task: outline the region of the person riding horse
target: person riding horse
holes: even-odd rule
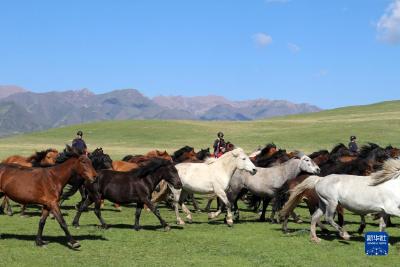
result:
[[[226,144],[224,139],[224,135],[222,132],[218,132],[217,137],[218,137],[214,142],[213,149],[214,147],[214,154],[215,158],[218,158],[224,154],[226,149]]]
[[[350,138],[350,142],[348,146],[349,148],[350,153],[354,155],[357,155],[358,153],[358,146],[356,142],[356,136],[351,136]]]
[[[77,137],[72,141],[72,148],[78,149],[77,150],[82,152],[82,154],[87,154],[87,146],[85,142],[82,137],[83,137],[83,132],[79,130],[77,133]]]

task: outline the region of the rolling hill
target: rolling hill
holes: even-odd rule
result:
[[[95,94],[87,89],[72,91],[39,93],[29,92],[14,86],[0,86],[0,136],[43,130],[68,125],[99,121],[137,119],[210,120],[248,120],[261,119],[275,116],[320,111],[318,107],[306,104],[295,104],[287,101],[262,99],[243,101],[231,101],[220,96],[187,97],[177,96],[161,96],[151,99],[134,89],[115,90],[104,94]]]
[[[335,144],[341,142],[347,143],[349,135],[357,135],[360,143],[371,142],[376,142],[382,145],[392,144],[398,146],[400,145],[400,101],[392,101],[363,106],[356,106],[324,111],[315,113],[289,116],[256,121],[192,121],[156,120],[130,120],[98,122],[78,125],[73,125],[45,131],[19,135],[0,139],[0,157],[12,154],[30,154],[33,150],[51,147],[61,149],[64,144],[70,143],[77,129],[84,130],[86,140],[90,148],[102,147],[115,158],[119,158],[126,154],[137,153],[143,153],[152,149],[165,149],[171,152],[185,145],[191,145],[197,149],[211,146],[217,132],[224,131],[226,139],[242,147],[249,152],[262,145],[269,142],[274,142],[279,146],[290,150],[297,149],[309,152],[320,149],[329,149]]]

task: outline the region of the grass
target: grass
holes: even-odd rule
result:
[[[208,265],[223,266],[323,266],[354,265],[359,266],[394,265],[398,262],[400,233],[397,228],[387,229],[393,244],[387,257],[365,257],[363,238],[355,234],[351,241],[345,242],[337,238],[333,231],[331,236],[326,236],[321,244],[316,245],[309,242],[309,216],[304,208],[298,209],[306,223],[289,225],[295,231],[288,235],[282,234],[279,225],[257,222],[257,214],[244,210],[241,221],[230,228],[223,224],[222,216],[219,220],[208,222],[206,213],[194,214],[194,224],[181,227],[175,225],[174,213],[165,207],[161,207],[161,214],[174,228],[169,232],[163,231],[154,215],[143,211],[142,218],[143,231],[136,232],[131,229],[134,211],[133,207],[124,207],[122,212],[115,212],[109,202],[102,214],[106,221],[113,226],[108,230],[100,230],[95,225],[99,223],[93,212],[82,214],[81,229],[70,228],[73,235],[82,243],[81,251],[73,251],[67,248],[63,232],[55,221],[49,220],[44,231],[45,239],[51,242],[45,249],[33,246],[38,224],[37,208],[30,208],[33,217],[22,218],[17,214],[12,217],[0,215],[0,266],[75,266],[79,265],[92,266],[204,266]],[[100,146],[115,159],[131,153],[142,153],[155,148],[171,151],[188,144],[198,149],[210,146],[219,130],[224,131],[227,139],[249,151],[268,142],[274,141],[278,145],[289,150],[298,149],[308,152],[324,148],[330,148],[337,142],[347,142],[348,136],[356,134],[361,142],[373,141],[382,145],[391,144],[399,146],[400,114],[400,101],[394,101],[373,105],[325,111],[319,113],[282,117],[263,121],[237,122],[165,121],[122,121],[100,122],[59,128],[41,132],[21,135],[0,139],[0,158],[13,154],[30,154],[33,150],[54,147],[61,149],[65,143],[69,144],[77,129],[82,129],[90,149]],[[75,212],[72,208],[77,199],[67,201],[63,209],[67,222],[71,223]],[[347,229],[354,232],[358,228],[359,217],[346,213]],[[367,232],[378,230],[377,223],[368,218]],[[400,224],[399,219],[394,219],[394,223]]]

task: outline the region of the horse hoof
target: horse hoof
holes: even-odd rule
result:
[[[259,222],[265,222],[267,220],[264,218],[259,218]]]
[[[321,242],[321,239],[317,237],[313,237],[312,236],[311,241],[318,244]]]
[[[350,240],[350,235],[346,232],[342,234],[339,235],[345,240]]]
[[[120,206],[116,207],[115,206],[116,211],[122,212],[122,207]]]
[[[234,226],[233,225],[233,220],[231,219],[227,219],[229,220],[226,220],[227,225],[230,227]]]
[[[39,241],[38,238],[35,242],[36,246],[37,246],[41,247],[46,245],[50,242],[47,241],[44,241],[40,239]]]
[[[77,229],[81,228],[79,227],[81,226],[77,223],[74,223],[72,224],[74,228],[75,227]]]
[[[171,230],[171,227],[168,225],[164,227],[164,231],[165,231],[167,232]]]
[[[214,219],[215,217],[215,213],[214,212],[210,212],[209,214],[208,212],[208,217],[209,221],[210,219]]]
[[[72,242],[68,242],[68,246],[73,249],[76,249],[81,247],[80,243],[76,241]]]
[[[295,223],[300,224],[304,223],[303,222],[301,219],[297,219],[296,221],[295,219]]]
[[[180,217],[177,221],[177,225],[185,225],[185,223]]]

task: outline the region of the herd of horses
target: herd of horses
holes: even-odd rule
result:
[[[295,210],[301,202],[305,201],[311,216],[311,241],[320,242],[316,234],[317,224],[325,232],[328,228],[319,220],[324,214],[326,222],[332,225],[345,240],[351,237],[344,228],[344,208],[360,216],[360,226],[358,232],[362,233],[365,227],[365,215],[373,214],[380,219],[380,232],[390,223],[390,215],[400,216],[400,198],[398,193],[400,189],[400,149],[391,146],[383,147],[373,143],[362,146],[358,154],[352,154],[344,144],[338,144],[330,151],[322,150],[306,155],[298,151],[288,152],[272,143],[248,155],[241,149],[229,144],[224,155],[215,159],[208,149],[203,149],[197,152],[191,147],[185,146],[170,155],[165,151],[154,150],[144,155],[128,155],[121,160],[115,161],[99,147],[87,155],[68,146],[60,153],[56,150],[50,149],[34,153],[31,157],[13,156],[9,157],[0,164],[0,195],[3,199],[1,210],[9,215],[13,214],[9,199],[22,205],[21,214],[25,211],[27,205],[35,203],[43,207],[35,243],[39,246],[46,244],[41,235],[49,214],[56,219],[65,233],[68,245],[75,250],[81,245],[71,236],[60,209],[61,203],[79,191],[82,199],[76,206],[77,212],[71,225],[78,227],[81,215],[94,202],[94,212],[103,228],[109,228],[101,213],[102,202],[106,199],[114,203],[118,209],[120,205],[136,203],[134,229],[139,230],[142,209],[146,208],[156,216],[165,230],[169,230],[170,226],[161,216],[157,207],[159,202],[164,202],[174,209],[177,224],[182,225],[186,223],[180,216],[180,206],[186,217],[186,222],[190,223],[194,220],[187,203],[193,203],[195,211],[200,209],[194,194],[203,194],[209,199],[205,209],[208,213],[208,218],[213,219],[226,212],[225,221],[228,226],[232,226],[235,220],[240,220],[238,201],[244,201],[256,212],[260,211],[260,221],[266,221],[266,208],[272,203],[271,222],[281,222],[283,231],[288,232],[288,223],[291,216],[296,223],[303,223]],[[211,212],[211,201],[217,200],[217,209]]]

